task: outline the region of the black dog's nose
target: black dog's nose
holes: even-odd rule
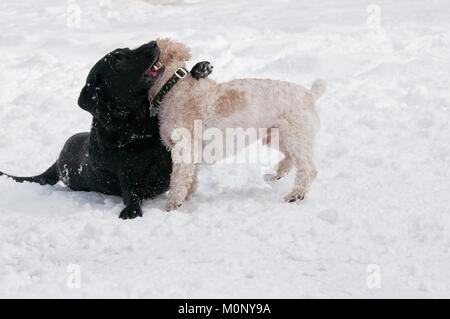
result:
[[[157,43],[156,41],[152,41],[148,43],[141,46],[140,49],[142,49],[147,52],[153,52],[153,50],[157,48]]]

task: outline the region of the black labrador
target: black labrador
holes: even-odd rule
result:
[[[160,139],[158,117],[150,117],[148,95],[149,88],[160,79],[164,72],[164,66],[156,67],[160,54],[155,40],[136,49],[117,49],[108,54],[95,64],[87,77],[86,84],[82,90],[78,102],[79,106],[93,115],[91,131],[77,134],[68,139],[57,161],[43,174],[32,177],[18,177],[0,173],[20,182],[32,182],[44,185],[55,185],[59,180],[72,189],[79,191],[94,191],[106,194],[122,196],[125,206],[119,217],[123,219],[131,219],[142,215],[141,203],[143,199],[151,198],[168,190],[172,166],[171,155],[162,144]],[[196,64],[191,71],[191,75],[197,79],[205,78],[212,72],[209,62],[205,61]]]
[[[158,118],[149,115],[148,89],[160,79],[164,72],[164,66],[156,67],[161,52],[154,41],[135,49],[117,49],[108,54],[95,64],[87,77],[86,84],[82,90],[78,102],[79,106],[93,115],[91,131],[77,134],[68,139],[57,161],[43,174],[32,177],[18,177],[0,173],[20,182],[31,182],[43,185],[55,185],[59,180],[72,189],[79,191],[94,191],[106,194],[121,196],[126,206],[120,214],[121,219],[131,219],[142,215],[141,203],[143,199],[151,198],[168,190],[172,165],[170,154],[160,141]],[[205,61],[196,64],[190,74],[197,79],[206,78],[211,72],[210,63]]]
[[[127,219],[142,216],[141,201],[165,192],[169,186],[171,170],[171,155],[160,142],[158,118],[149,115],[148,89],[163,75],[164,67],[155,68],[160,52],[155,40],[136,49],[118,49],[108,54],[95,64],[87,77],[86,84],[82,90],[78,102],[79,106],[93,115],[91,131],[77,134],[68,139],[57,161],[43,174],[33,177],[18,177],[7,175],[18,182],[32,182],[44,185],[55,185],[59,180],[72,189],[79,191],[92,191],[121,196],[126,206],[120,214],[120,218]]]

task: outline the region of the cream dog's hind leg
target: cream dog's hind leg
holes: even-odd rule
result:
[[[291,170],[293,166],[294,162],[292,156],[288,153],[287,148],[282,139],[280,137],[279,146],[279,151],[284,154],[285,157],[277,164],[276,174],[268,174],[263,177],[267,181],[271,181],[278,180],[287,175]]]
[[[293,191],[284,198],[286,201],[291,202],[298,200],[303,200],[312,182],[317,175],[317,172],[313,160],[313,146],[314,138],[310,132],[306,132],[297,125],[294,124],[289,127],[289,134],[287,134],[285,142],[288,148],[288,152],[291,156],[297,169],[294,188]]]

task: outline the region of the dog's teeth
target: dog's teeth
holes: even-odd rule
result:
[[[155,63],[151,68],[153,71],[157,71],[163,66],[161,62],[160,63],[159,61]]]

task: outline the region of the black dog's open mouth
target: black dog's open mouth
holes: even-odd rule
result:
[[[159,80],[164,73],[165,67],[158,59],[144,72],[144,76],[147,82],[155,82]]]

